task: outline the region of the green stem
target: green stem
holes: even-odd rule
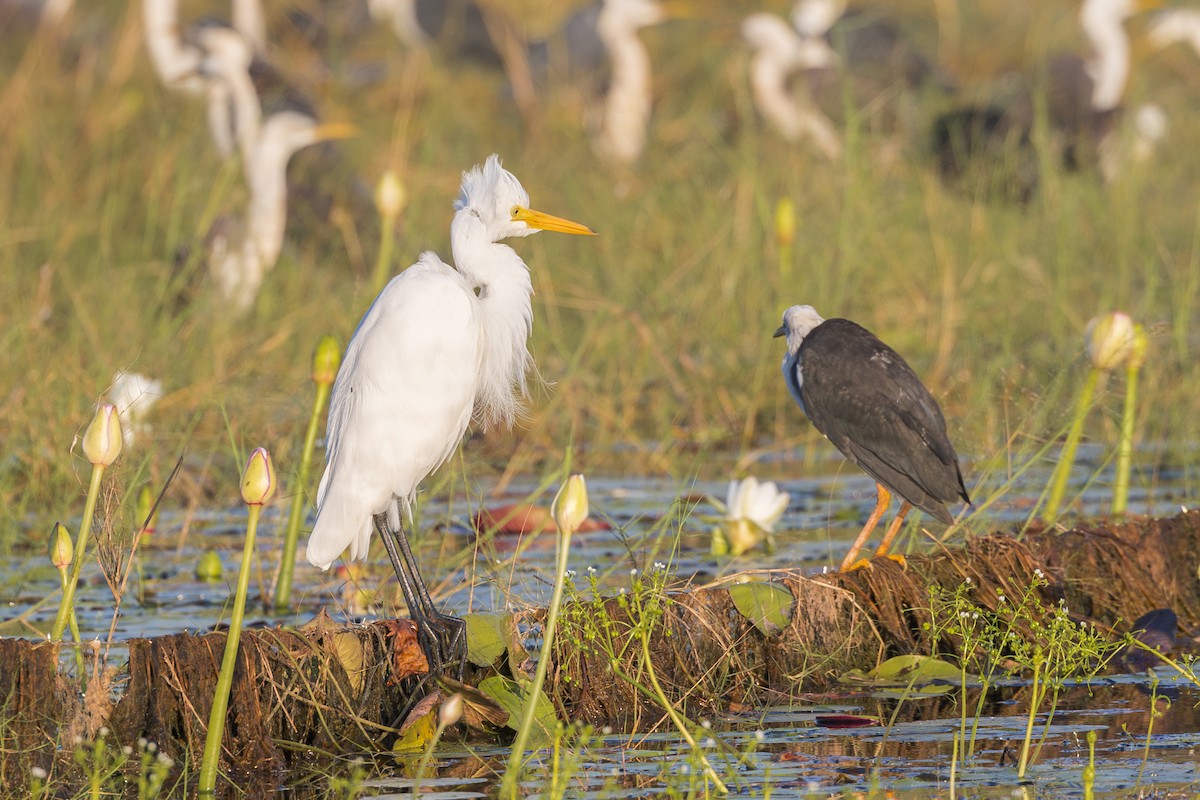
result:
[[[1059,511],[1073,464],[1077,447],[1082,435],[1084,422],[1091,405],[1093,395],[1102,371],[1092,367],[1078,398],[1072,423],[1055,469],[1052,488],[1043,513],[1043,518],[1050,521],[1055,519]]]
[[[527,689],[522,717],[506,768],[499,795],[503,797],[517,798],[520,774],[525,750],[534,721],[537,701],[540,696],[549,664],[558,614],[564,590],[572,530],[564,528],[559,535],[555,582],[544,629],[542,646],[533,682]]]
[[[290,605],[290,598],[294,574],[300,525],[305,512],[310,469],[320,419],[330,392],[330,385],[319,382],[305,439],[284,540],[279,575],[274,594],[274,607],[276,611],[285,611]]]
[[[1089,751],[1088,765],[1083,769],[1082,780],[1084,792],[1084,800],[1094,800],[1095,766],[1095,745],[1097,738],[1097,734],[1095,730],[1089,730],[1086,735]]]
[[[649,639],[650,633],[648,629],[643,629],[640,636],[645,669],[660,705],[667,712],[676,728],[699,758],[709,779],[713,783],[720,794],[728,794],[728,789],[717,774],[706,756],[693,737],[667,697],[658,681],[652,662],[649,646]]]
[[[50,635],[51,642],[61,640],[64,631],[67,627],[72,613],[77,584],[87,554],[86,550],[105,466],[94,463],[83,515],[74,551],[74,558],[68,580],[64,586],[59,608]]]
[[[394,233],[393,222],[386,218],[381,218],[380,248],[374,268],[372,280],[372,291],[373,295],[379,294],[387,283],[393,257],[394,245]]]
[[[411,791],[413,796],[419,796],[421,789],[420,787],[431,760],[432,753],[443,735],[447,726],[439,719],[435,732],[417,765],[414,780],[413,786]]]
[[[257,526],[261,509],[261,505],[249,505],[248,518],[244,550],[234,597],[232,612],[221,666],[215,691],[207,730],[198,786],[201,795],[214,795],[229,697],[237,656],[253,557]]]
[[[1113,517],[1120,517],[1125,514],[1127,506],[1134,434],[1137,394],[1137,384],[1139,371],[1138,367],[1128,367],[1126,374],[1126,392],[1123,412],[1121,433],[1116,462],[1116,478],[1111,512]]]
[[[1031,688],[1031,695],[1030,704],[1025,735],[1023,740],[1021,753],[1018,768],[1018,779],[1022,781],[1025,777],[1029,759],[1029,754],[1032,737],[1032,733],[1037,710],[1040,704],[1039,689],[1039,675],[1041,663],[1041,657],[1035,657]]]

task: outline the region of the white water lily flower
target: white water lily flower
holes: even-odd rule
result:
[[[752,475],[741,481],[731,481],[729,489],[724,521],[714,534],[713,553],[738,555],[753,547],[765,538],[770,545],[770,534],[786,509],[791,495],[780,491],[774,482],[759,483]]]
[[[108,396],[109,401],[116,407],[122,423],[122,430],[125,446],[131,446],[138,431],[147,430],[142,420],[152,406],[156,403],[163,393],[161,381],[152,379],[142,374],[122,371],[118,371],[114,377]]]

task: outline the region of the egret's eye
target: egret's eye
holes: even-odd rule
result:
[[[510,210],[510,214],[513,219],[517,219],[520,213],[521,207],[515,204]]]

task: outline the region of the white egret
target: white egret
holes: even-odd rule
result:
[[[184,41],[179,21],[177,0],[142,0],[143,25],[147,50],[158,78],[166,87],[194,94],[201,94],[205,88],[205,81],[198,73],[204,54],[198,45]]]
[[[527,236],[541,230],[593,235],[588,227],[529,209],[528,193],[494,154],[481,166],[464,173],[450,232],[454,268],[430,251],[388,283],[365,314],[347,348],[332,391],[327,429],[327,466],[318,488],[316,521],[307,546],[307,560],[325,570],[348,548],[350,559],[366,559],[373,526],[383,539],[433,673],[462,653],[462,621],[440,613],[432,603],[403,529],[419,484],[454,452],[473,418],[480,426],[512,425],[520,409],[531,357],[526,346],[532,323],[531,280],[527,265],[502,239]]]
[[[253,48],[249,41],[234,29],[217,26],[199,30],[196,38],[202,48],[203,55],[199,67],[199,72],[208,79],[205,84],[209,130],[219,153],[227,157],[239,150],[246,160],[257,140],[262,114],[259,98],[252,79],[250,69],[254,59]]]
[[[781,366],[788,391],[816,428],[851,461],[876,480],[877,504],[840,567],[845,570],[855,565],[858,554],[890,504],[892,492],[903,499],[900,510],[887,529],[875,555],[885,555],[907,514],[915,506],[947,524],[954,522],[945,504],[960,499],[970,504],[955,451],[947,435],[945,421],[939,405],[902,357],[864,328],[846,319],[824,319],[810,305],[788,307],[775,337],[786,337],[786,353]]]
[[[273,114],[260,128],[254,144],[249,151],[244,163],[249,200],[244,223],[240,230],[227,231],[219,228],[210,237],[211,250],[209,264],[219,293],[235,313],[243,313],[253,304],[266,273],[273,268],[281,252],[287,220],[287,165],[292,155],[301,149],[320,142],[344,138],[354,134],[356,128],[346,123],[320,123],[308,116],[292,110]]]
[[[1124,26],[1131,16],[1153,5],[1156,0],[1083,0],[1079,13],[1080,28],[1092,51],[1088,56],[1068,52],[1051,57],[1045,68],[1045,90],[1047,118],[1064,166],[1070,170],[1098,166],[1100,156],[1116,128],[1131,67],[1129,37]],[[1018,177],[1022,195],[1027,197],[1036,182],[1036,154],[1032,153],[1031,134],[1034,124],[1034,101],[1028,88],[1005,107],[994,105],[961,108],[940,116],[934,123],[933,144],[943,176],[953,178],[968,170],[970,161],[982,155],[987,160],[1010,155],[1012,147],[1024,152],[1017,156],[1026,174]]]
[[[147,429],[143,419],[162,395],[163,389],[161,381],[136,373],[120,370],[115,374],[108,392],[108,400],[117,409],[121,422],[121,428],[125,447],[131,447],[137,434]]]
[[[837,59],[831,48],[820,38],[803,38],[782,19],[766,13],[755,13],[744,19],[741,30],[743,38],[754,50],[750,71],[752,94],[756,108],[787,141],[810,140],[825,157],[832,159],[840,156],[842,149],[841,141],[831,121],[813,104],[808,96],[792,91],[790,80],[798,71],[832,66]]]
[[[1166,48],[1176,43],[1183,43],[1189,45],[1200,56],[1200,8],[1171,8],[1156,13],[1147,28],[1146,37],[1152,46],[1159,49]]]
[[[607,52],[611,68],[611,81],[604,98],[601,123],[594,143],[597,153],[620,164],[629,165],[636,161],[644,148],[652,109],[651,65],[649,53],[637,33],[643,28],[661,23],[667,19],[668,12],[658,0],[604,0],[596,22],[596,31]]]

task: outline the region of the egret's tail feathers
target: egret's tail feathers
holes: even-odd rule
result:
[[[349,547],[349,560],[365,560],[369,547],[372,528],[371,514],[360,503],[350,502],[339,494],[332,492],[324,498],[306,548],[306,557],[309,562],[323,570],[328,569],[339,556]]]

